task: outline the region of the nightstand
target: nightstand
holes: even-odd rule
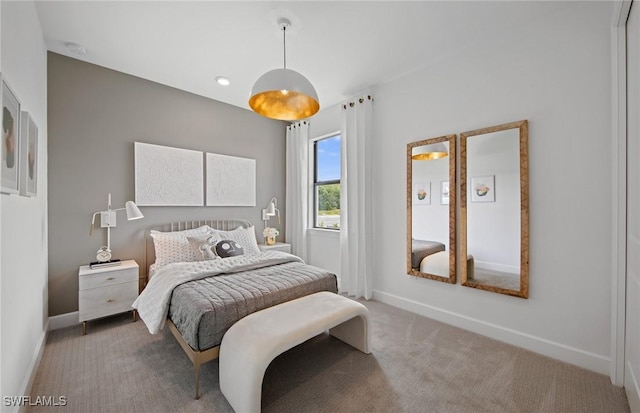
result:
[[[86,335],[86,321],[125,312],[133,311],[133,320],[136,321],[137,316],[131,305],[139,295],[139,265],[133,260],[127,260],[116,266],[91,269],[88,264],[79,268],[79,320],[82,324],[83,335]]]
[[[262,251],[280,251],[288,253],[291,253],[291,244],[279,242],[276,242],[276,243],[272,245],[262,244],[258,244],[259,249]]]

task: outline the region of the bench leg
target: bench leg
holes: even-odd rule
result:
[[[266,370],[273,358],[265,359],[257,358],[250,354],[246,357],[240,352],[231,352],[225,353],[224,342],[221,350],[219,366],[220,382],[220,390],[236,413],[260,413],[261,409],[261,395],[263,378]]]
[[[357,316],[329,330],[331,335],[348,344],[366,354],[370,354],[369,342],[368,319],[364,316]]]

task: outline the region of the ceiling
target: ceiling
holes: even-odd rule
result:
[[[279,17],[288,17],[293,25],[287,33],[287,67],[303,74],[314,84],[319,96],[321,109],[338,103],[370,88],[432,64],[446,56],[506,34],[512,28],[547,17],[559,8],[578,4],[571,2],[487,2],[483,1],[463,2],[348,2],[336,1],[256,2],[114,1],[106,2],[84,1],[38,1],[36,5],[42,26],[47,47],[51,51],[248,109],[247,101],[254,82],[263,72],[283,66],[282,33],[276,23]],[[64,45],[68,42],[80,43],[87,51],[84,55],[75,54]],[[216,84],[215,76],[227,76],[232,84],[225,87]]]

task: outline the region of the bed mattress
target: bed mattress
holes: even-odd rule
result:
[[[184,283],[175,288],[170,301],[169,316],[186,341],[193,349],[202,351],[219,345],[225,332],[237,321],[251,313],[304,296],[321,291],[337,292],[337,280],[335,275],[322,269],[299,262],[288,262],[281,264],[236,273],[219,275]]]

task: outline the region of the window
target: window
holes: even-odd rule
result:
[[[314,141],[314,227],[340,230],[340,187],[341,165],[341,142],[339,134],[333,134],[327,137]]]

